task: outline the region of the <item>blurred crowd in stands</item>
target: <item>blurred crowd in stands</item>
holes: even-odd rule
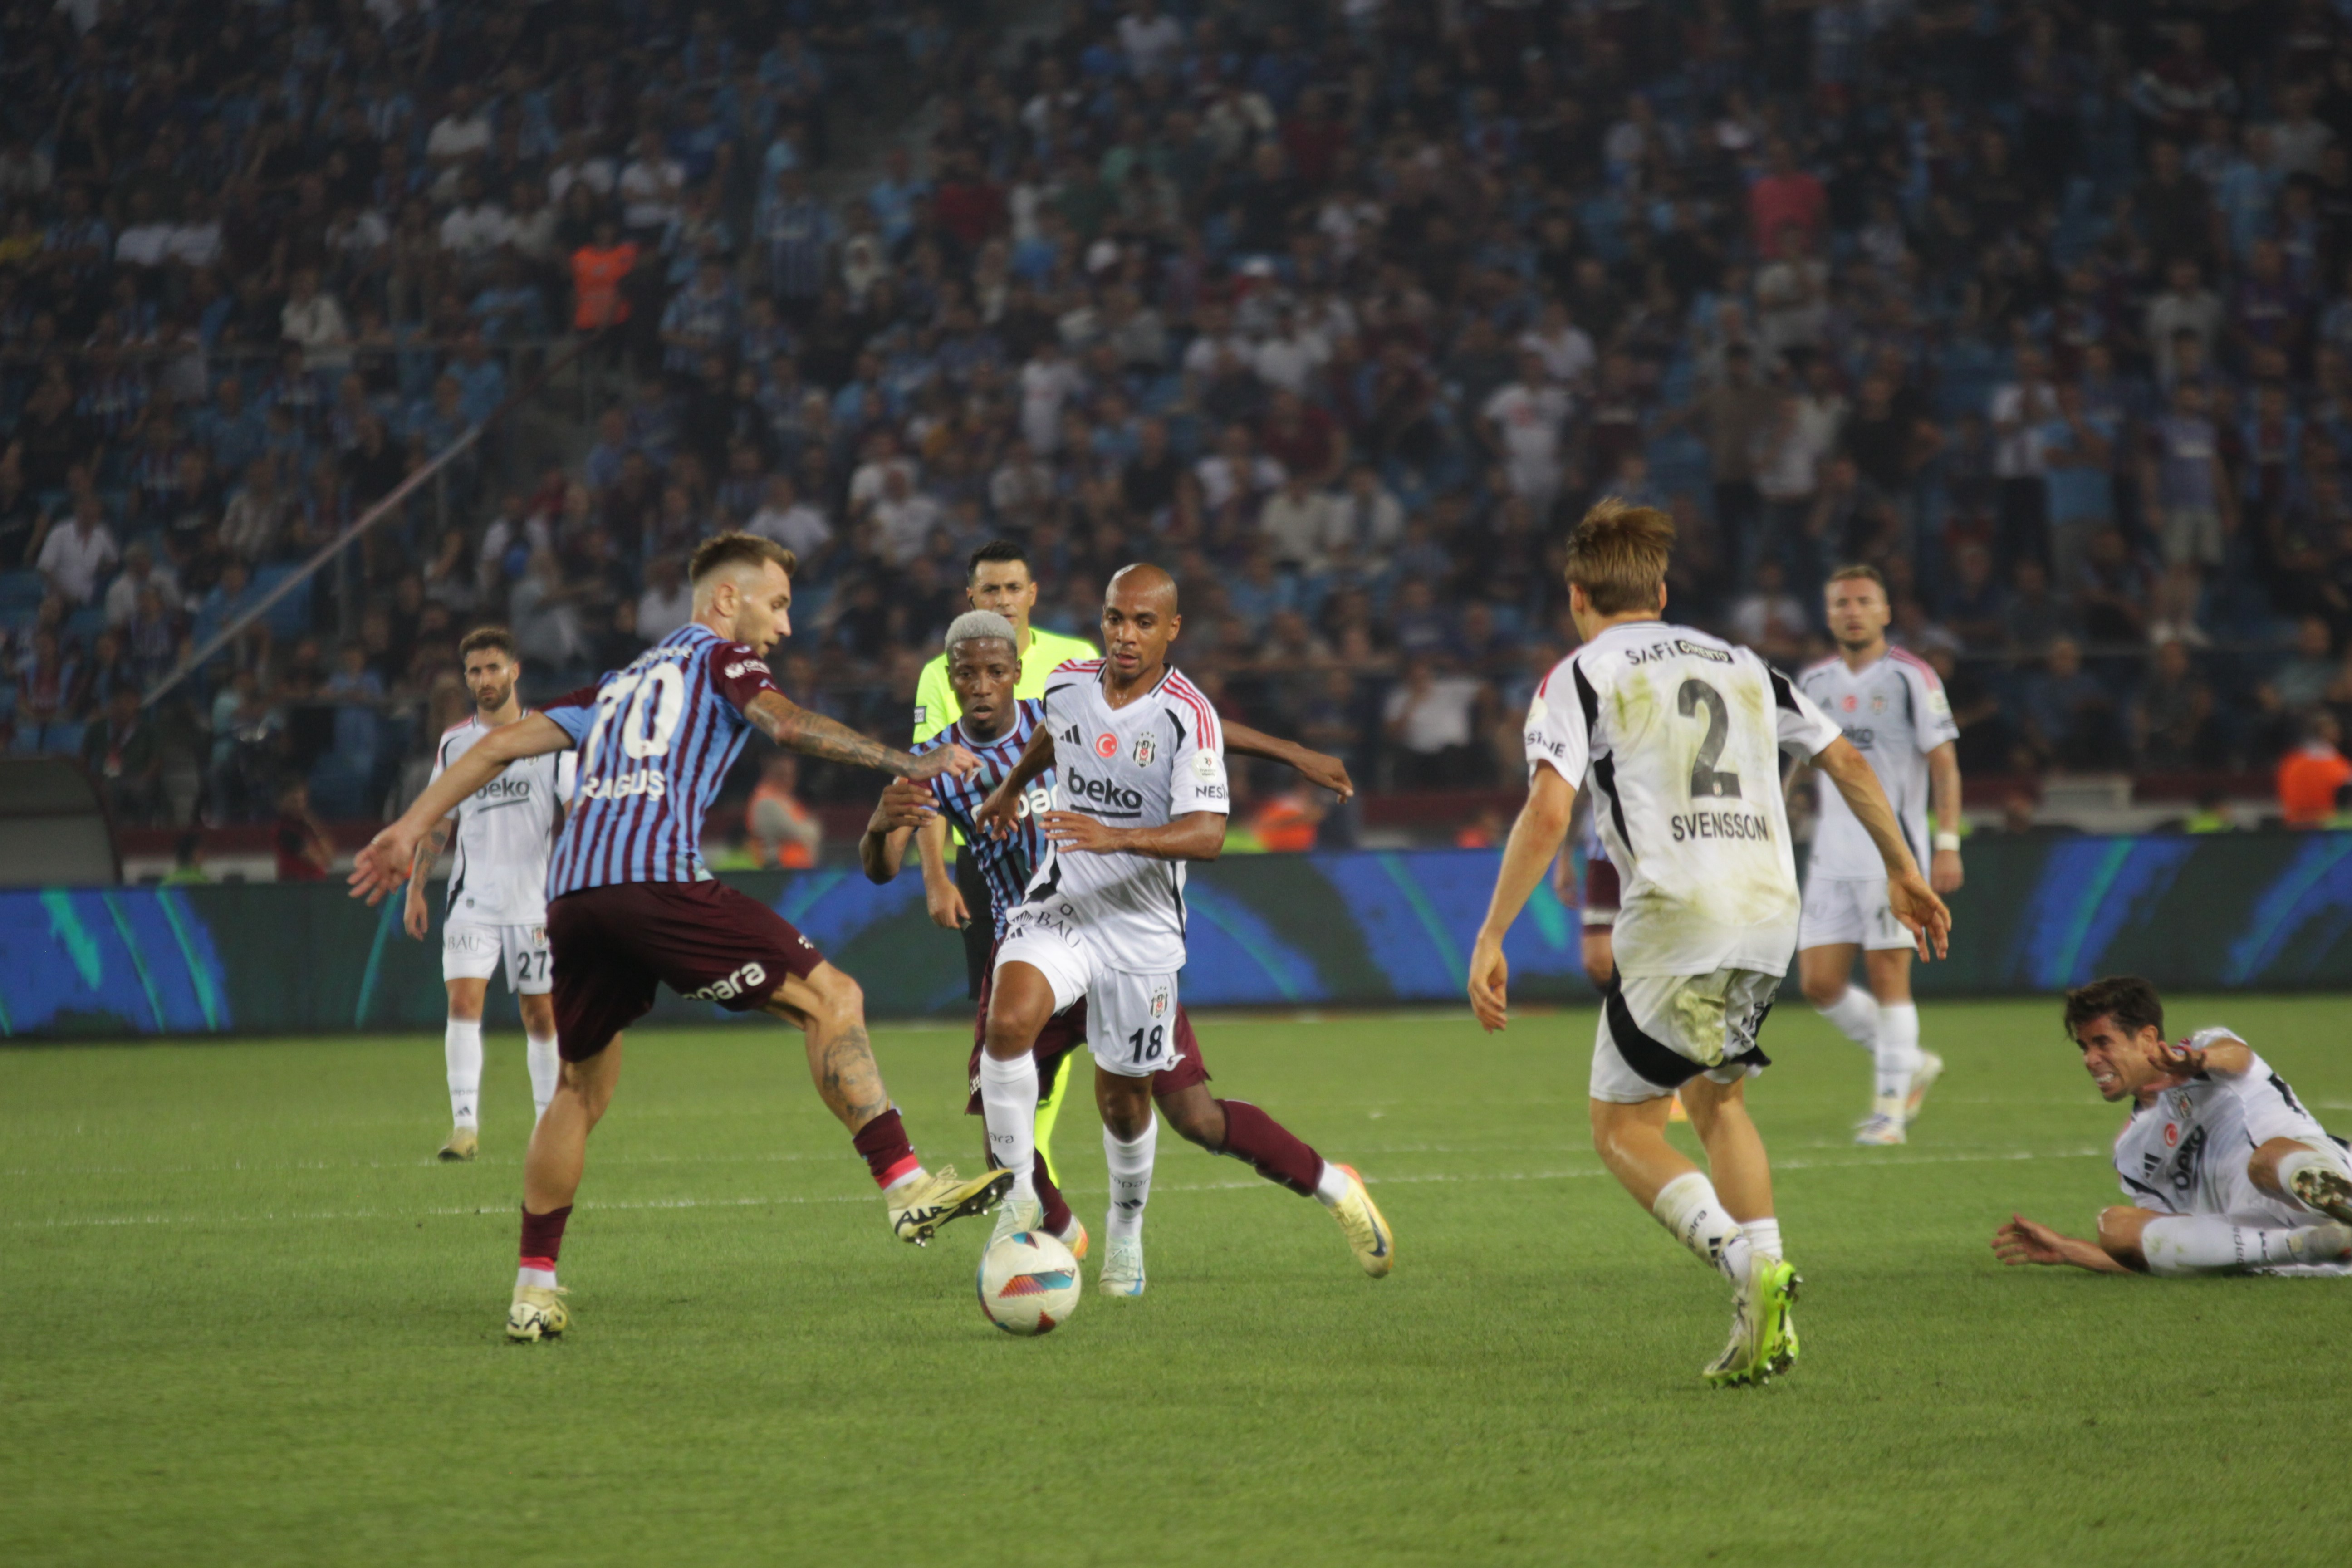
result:
[[[868,1],[194,5],[66,0],[0,11],[0,578],[16,750],[80,752],[131,819],[264,817],[298,781],[325,816],[373,816],[463,700],[453,645],[472,623],[509,623],[541,693],[620,662],[687,616],[681,552],[716,528],[751,528],[802,555],[784,689],[879,736],[904,741],[919,669],[961,606],[964,556],[996,536],[1028,547],[1046,626],[1085,633],[1109,571],[1148,557],[1181,580],[1186,672],[1237,717],[1339,753],[1378,790],[1509,784],[1530,689],[1574,640],[1558,567],[1565,526],[1602,493],[1665,507],[1682,527],[1671,610],[1794,666],[1825,654],[1818,583],[1832,563],[1870,561],[1889,582],[1896,636],[1944,672],[1971,773],[2268,771],[2352,715],[2352,5],[2287,0],[1073,0],[1021,46],[1003,41],[1038,5]],[[138,697],[367,507],[420,468],[432,473],[399,511],[150,709]],[[526,451],[511,417],[442,468],[451,446],[582,344],[527,411],[572,437],[560,463]],[[809,765],[799,795],[848,799],[871,781]]]

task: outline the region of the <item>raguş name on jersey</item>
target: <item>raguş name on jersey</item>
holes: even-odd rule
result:
[[[667,791],[667,779],[661,772],[650,770],[642,770],[614,780],[592,778],[581,783],[578,792],[582,797],[591,799],[618,799],[642,795],[657,799],[665,797]]]

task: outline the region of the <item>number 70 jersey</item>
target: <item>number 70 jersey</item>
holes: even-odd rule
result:
[[[1755,653],[1692,628],[1648,620],[1612,626],[1555,666],[1532,700],[1524,732],[1531,781],[1547,765],[1591,795],[1591,811],[1622,887],[1612,950],[1619,971],[1638,975],[1696,975],[1727,967],[1783,975],[1795,945],[1801,901],[1781,789],[1779,752],[1783,746],[1810,758],[1841,737],[1839,727]]]
[[[578,750],[577,788],[549,868],[548,897],[617,883],[697,881],[711,877],[700,851],[701,825],[752,728],[746,711],[761,693],[775,690],[768,668],[754,650],[690,621],[596,684],[550,703],[541,710],[570,735]]]

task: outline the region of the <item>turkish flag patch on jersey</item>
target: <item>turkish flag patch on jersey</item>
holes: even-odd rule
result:
[[[1110,732],[1105,732],[1097,736],[1094,743],[1094,749],[1098,757],[1108,761],[1116,757],[1118,750],[1118,739]]]

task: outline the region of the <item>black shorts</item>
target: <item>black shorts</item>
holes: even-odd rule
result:
[[[748,1010],[763,1005],[788,976],[805,978],[825,961],[806,937],[766,905],[716,880],[616,884],[563,894],[550,904],[547,929],[552,954],[552,987],[560,1055],[568,1061],[588,1060],[652,1007],[660,983],[688,998],[712,1001],[731,1010]]]

